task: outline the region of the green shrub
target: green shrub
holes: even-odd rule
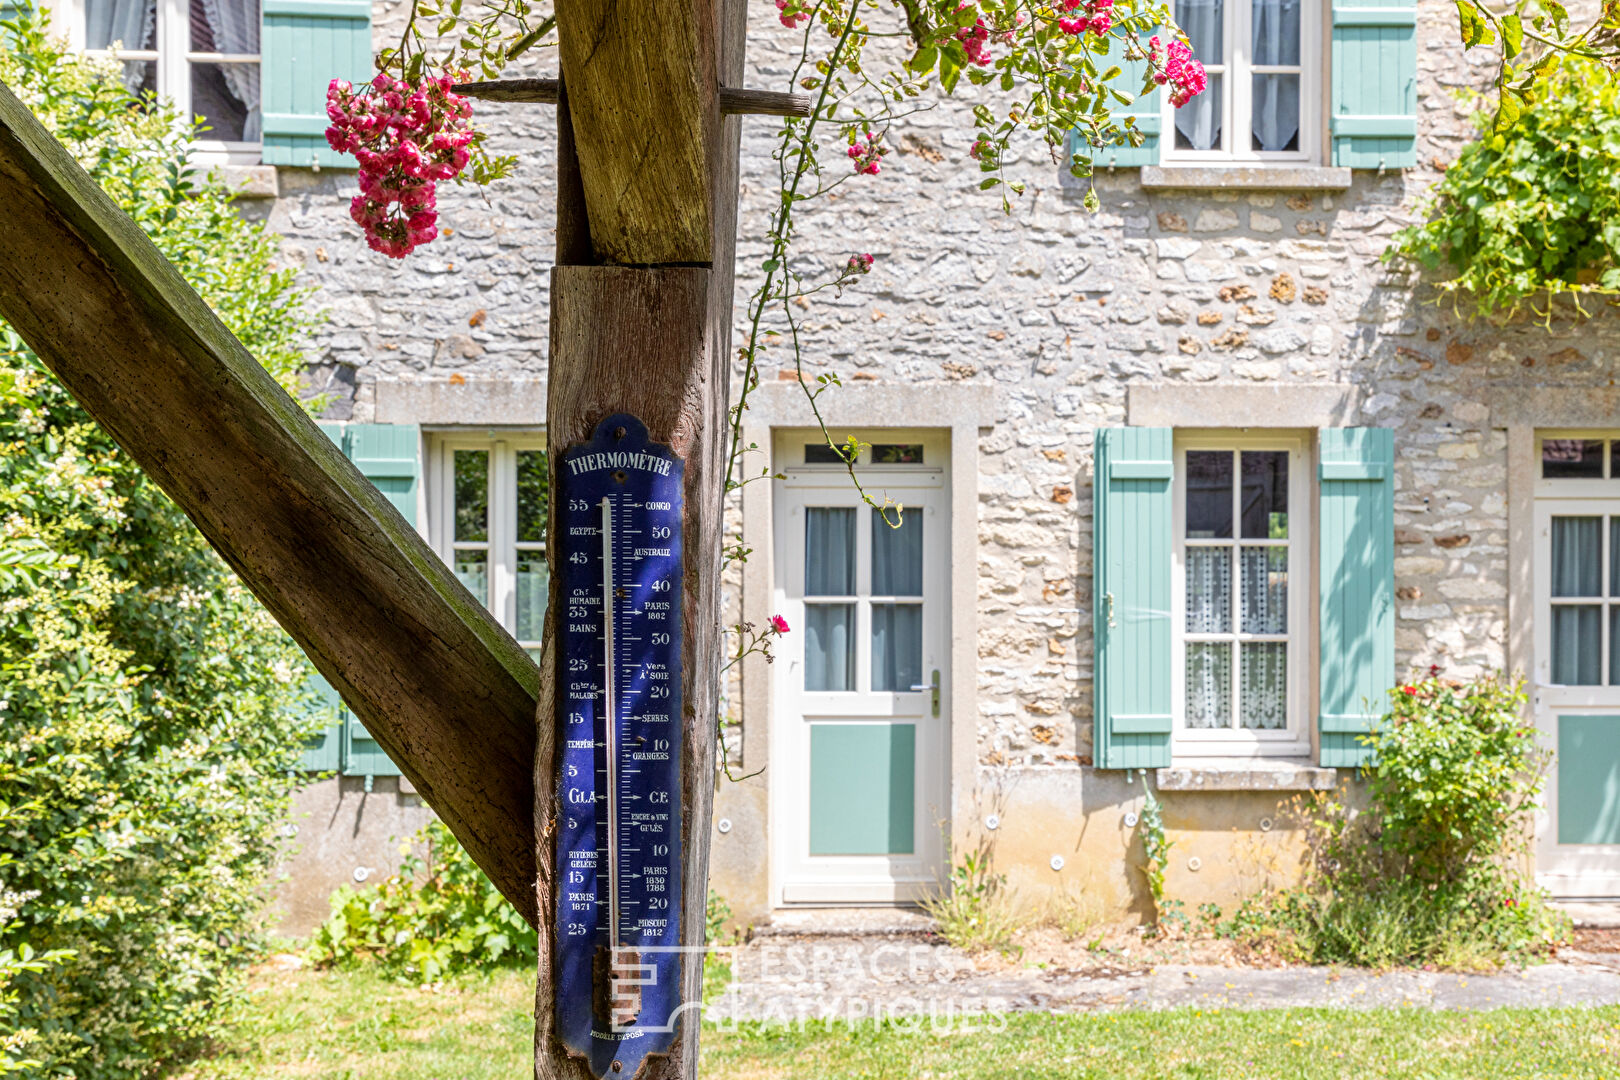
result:
[[[263,884],[276,856],[297,757],[313,717],[304,700],[308,663],[175,506],[83,411],[14,332],[0,322],[0,724],[0,909],[0,955],[55,958],[5,975],[16,1007],[4,1026],[38,1034],[3,1053],[43,1063],[25,1072],[92,1080],[143,1076],[210,1036],[237,986],[238,970],[255,951]],[[295,344],[308,325],[289,271],[273,269],[276,238],[234,214],[229,193],[215,181],[184,172],[189,133],[170,110],[132,100],[113,65],[83,60],[47,37],[45,20],[24,11],[0,46],[0,77],[149,234],[284,386],[292,387],[298,361]]]
[[[1536,103],[1515,124],[1500,131],[1488,130],[1494,111],[1479,112],[1480,138],[1466,146],[1431,192],[1427,220],[1397,233],[1385,259],[1407,259],[1447,275],[1436,283],[1442,294],[1477,316],[1514,313],[1526,302],[1561,294],[1575,297],[1620,293],[1620,190],[1612,181],[1620,169],[1620,83],[1596,63],[1566,61],[1562,70],[1543,88]]]
[[[315,935],[309,949],[311,960],[324,966],[340,966],[373,961],[426,983],[466,970],[490,969],[503,964],[533,965],[537,960],[537,933],[503,897],[442,822],[434,820],[417,833],[415,845],[408,845],[399,871],[378,884],[358,890],[344,885],[332,896],[332,913]],[[427,852],[426,859],[416,853],[419,847]]]
[[[1340,793],[1315,801],[1307,826],[1314,853],[1310,879],[1302,889],[1251,899],[1224,929],[1232,935],[1298,960],[1380,967],[1403,963],[1432,963],[1473,969],[1526,958],[1568,937],[1568,920],[1551,908],[1524,869],[1529,812],[1545,775],[1545,755],[1536,748],[1534,728],[1523,718],[1523,683],[1491,677],[1463,685],[1441,680],[1432,668],[1428,676],[1394,688],[1390,713],[1366,740],[1376,757],[1366,772],[1366,808],[1357,812]]]
[[[1005,875],[993,873],[991,852],[987,844],[982,844],[953,865],[948,888],[940,896],[923,899],[921,907],[937,924],[940,935],[953,946],[970,951],[1010,948],[1013,935],[1021,923],[1017,900],[1007,885]]]

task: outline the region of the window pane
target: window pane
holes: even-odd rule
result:
[[[1620,604],[1609,607],[1610,626],[1609,653],[1609,685],[1620,685]]]
[[[841,596],[854,595],[856,587],[855,562],[855,509],[847,507],[808,507],[806,513],[805,595],[809,596],[828,595]]]
[[[1241,630],[1248,634],[1285,634],[1288,630],[1287,606],[1288,602],[1288,549],[1278,546],[1244,547],[1241,552]]]
[[[919,444],[872,444],[871,462],[875,464],[922,464],[924,460],[923,455],[923,446]]]
[[[1241,726],[1247,729],[1276,730],[1285,728],[1287,723],[1287,644],[1279,642],[1244,642],[1241,647],[1242,668],[1240,690]]]
[[[1258,151],[1297,151],[1300,116],[1300,74],[1254,74],[1252,78],[1252,149]]]
[[[1609,596],[1614,597],[1620,597],[1620,516],[1614,516],[1609,519],[1610,526],[1609,585]]]
[[[1601,535],[1602,519],[1598,517],[1553,517],[1551,523],[1551,595],[1556,597],[1602,596]]]
[[[1557,685],[1597,685],[1601,683],[1601,607],[1580,605],[1576,606],[1553,606],[1552,611],[1552,630],[1551,653],[1552,682]]]
[[[891,526],[881,510],[873,508],[871,514],[872,544],[872,596],[922,596],[922,541],[923,523],[920,511],[907,512],[901,515],[901,525],[897,528]]]
[[[476,598],[487,607],[489,603],[488,580],[488,553],[483,551],[458,551],[454,552],[454,571],[459,581]]]
[[[854,604],[811,604],[806,606],[805,658],[805,690],[810,691],[845,691],[854,689],[854,652],[852,646],[855,611]]]
[[[1225,728],[1230,726],[1231,658],[1230,643],[1188,643],[1186,647],[1186,727],[1198,729]]]
[[[872,604],[872,691],[906,691],[922,682],[922,604]]]
[[[85,0],[85,47],[92,50],[107,49],[120,44],[124,50],[156,49],[156,1],[150,0],[144,4],[127,0]]]
[[[216,64],[212,63],[192,63],[190,67],[192,112],[202,117],[200,138],[230,142],[257,142],[263,137],[259,113],[259,65],[255,63]]]
[[[1233,496],[1233,454],[1228,451],[1189,451],[1187,455],[1186,536],[1193,539],[1231,538],[1232,534]]]
[[[489,452],[485,450],[456,450],[454,454],[454,540],[459,541],[488,541],[488,464]]]
[[[1542,443],[1542,470],[1544,478],[1603,478],[1603,439],[1545,439]]]
[[[845,464],[845,460],[838,449],[823,443],[804,444],[804,461],[808,464]]]
[[[1224,64],[1224,0],[1176,0],[1174,7],[1175,20],[1185,33],[1196,57],[1209,67]]]
[[[1300,64],[1301,9],[1299,0],[1252,0],[1252,62],[1258,66],[1296,66]]]
[[[519,551],[516,576],[516,631],[514,636],[520,641],[533,641],[542,639],[548,591],[549,575],[545,560],[537,553]]]
[[[1231,594],[1232,550],[1227,547],[1188,547],[1186,564],[1186,630],[1190,633],[1229,633],[1231,629]]]
[[[541,450],[517,451],[517,540],[521,543],[544,543],[546,539],[549,489],[549,477],[546,451]]]
[[[1211,71],[1207,77],[1207,89],[1175,111],[1176,145],[1178,149],[1201,150],[1218,150],[1222,148],[1223,95],[1225,74]]]
[[[1241,512],[1242,537],[1248,539],[1286,539],[1288,534],[1288,453],[1284,451],[1244,451],[1241,455],[1242,481]]]

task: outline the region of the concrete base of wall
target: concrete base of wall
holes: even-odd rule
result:
[[[291,938],[309,935],[329,915],[331,894],[341,885],[379,881],[396,870],[403,855],[402,846],[435,815],[416,794],[401,791],[399,777],[377,777],[370,793],[366,792],[364,779],[345,777],[313,782],[296,794],[292,822],[297,831],[292,841],[294,853],[277,871],[278,882],[271,898],[271,922],[276,931]]]

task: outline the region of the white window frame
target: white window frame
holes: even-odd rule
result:
[[[429,432],[428,471],[428,537],[430,545],[452,569],[456,550],[481,550],[488,551],[489,609],[503,628],[516,638],[517,564],[523,554],[545,555],[544,542],[520,542],[517,537],[517,452],[549,449],[542,431],[506,431],[477,434],[459,431]],[[487,482],[488,512],[487,542],[457,541],[454,536],[454,453],[458,450],[488,451],[490,459]],[[540,639],[517,639],[526,650],[537,651],[541,645]]]
[[[1308,435],[1231,430],[1174,433],[1172,608],[1172,757],[1301,757],[1311,753],[1311,717],[1310,686],[1312,658],[1311,609],[1313,566],[1311,539],[1312,462]],[[1225,729],[1193,729],[1186,726],[1186,646],[1190,640],[1210,640],[1213,635],[1189,635],[1186,630],[1186,553],[1189,546],[1231,546],[1236,561],[1238,548],[1264,542],[1241,538],[1241,520],[1235,515],[1231,540],[1189,541],[1186,537],[1187,454],[1189,450],[1281,450],[1289,453],[1289,535],[1285,544],[1289,553],[1288,633],[1283,636],[1288,645],[1287,723],[1283,729],[1257,730],[1238,728],[1237,696],[1241,675],[1240,640],[1268,640],[1270,636],[1240,634],[1240,561],[1233,566],[1232,634],[1213,636],[1233,641],[1232,672],[1233,726]],[[1234,473],[1234,489],[1241,491],[1241,471]]]
[[[117,50],[93,50],[86,48],[85,0],[56,0],[50,7],[58,30],[66,26],[69,45],[88,56],[106,59],[156,61],[156,93],[171,101],[183,116],[192,116],[190,68],[191,63],[230,63],[251,62],[260,64],[261,87],[263,75],[261,54],[233,54],[190,51],[190,10],[187,0],[156,0],[155,50],[125,48]],[[190,160],[194,166],[257,165],[262,159],[262,143],[201,138],[194,142]]]
[[[1322,0],[1302,0],[1300,66],[1256,65],[1251,62],[1252,6],[1250,0],[1225,0],[1223,15],[1224,56],[1218,58],[1197,56],[1211,76],[1220,73],[1227,90],[1221,102],[1222,120],[1221,146],[1205,151],[1177,148],[1176,109],[1170,102],[1168,90],[1161,90],[1161,162],[1165,164],[1212,164],[1240,162],[1250,165],[1293,165],[1318,161],[1321,139],[1323,74],[1329,58],[1322,38]],[[1252,149],[1252,75],[1297,72],[1301,79],[1299,149],[1292,151],[1260,151]]]

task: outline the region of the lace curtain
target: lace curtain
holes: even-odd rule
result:
[[[85,0],[86,48],[93,50],[105,50],[117,45],[126,50],[144,49],[151,43],[156,19],[156,0]],[[127,88],[133,92],[141,85],[146,68],[146,62],[126,62],[123,79]]]
[[[258,54],[260,50],[260,0],[201,0],[201,5],[217,50],[229,54]],[[262,138],[262,121],[260,111],[260,69],[257,63],[233,63],[220,66],[231,93],[245,106],[246,112],[242,136],[243,141],[256,142]]]

